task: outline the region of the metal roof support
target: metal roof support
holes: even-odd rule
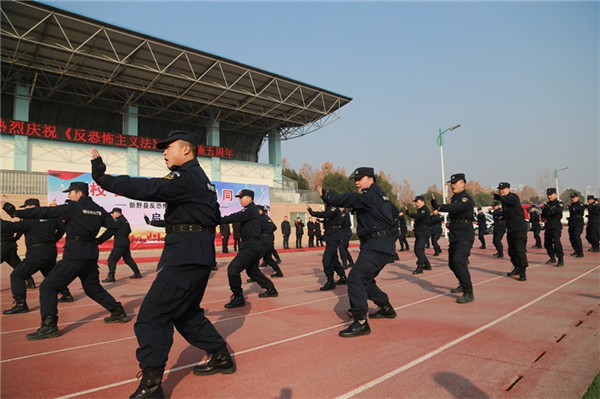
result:
[[[16,120],[25,121],[29,121],[30,91],[30,86],[22,83],[17,83],[15,88],[16,92],[14,99],[14,108],[13,113]],[[14,159],[14,169],[17,170],[28,171],[28,137],[26,136],[14,135],[14,146],[15,150]]]
[[[123,132],[127,135],[138,136],[138,109],[136,105],[129,105],[125,110],[123,117]],[[127,148],[126,161],[127,174],[135,176],[139,175],[139,156],[137,148]]]
[[[220,146],[220,124],[218,120],[214,120],[207,135],[207,145],[218,147]],[[211,160],[211,175],[210,179],[213,181],[221,181],[221,159],[218,157],[212,157]]]
[[[281,149],[281,137],[278,131],[274,130],[270,130],[268,134],[269,156],[269,162],[274,168],[274,181],[281,182],[282,180],[282,172]]]

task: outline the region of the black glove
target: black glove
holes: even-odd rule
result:
[[[99,184],[101,184],[106,171],[106,166],[103,161],[101,157],[96,158],[91,160],[92,168],[92,176],[94,180],[95,181]]]
[[[493,198],[496,200],[501,201],[502,199],[502,198],[498,193],[494,193]]]
[[[147,224],[149,225],[150,224],[150,220],[148,216],[146,215],[143,216],[146,223]]]
[[[435,210],[439,208],[439,207],[435,198],[432,198],[431,203],[433,209]]]
[[[3,209],[9,216],[14,217],[16,212],[16,207],[11,203],[7,202],[3,204]]]

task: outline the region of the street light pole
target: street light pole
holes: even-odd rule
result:
[[[554,171],[555,183],[557,194],[557,198],[560,198],[559,186],[558,181],[558,172],[561,171],[568,169],[569,168],[568,166],[560,169],[555,169]]]
[[[439,133],[437,139],[437,143],[440,148],[441,165],[442,183],[442,193],[443,199],[442,197],[443,205],[447,203],[446,196],[447,198],[446,187],[446,183],[444,167],[443,146],[444,140],[443,135],[448,131],[452,131],[460,127],[462,125],[458,124],[454,126],[449,128],[448,128],[443,131],[439,128]],[[445,227],[447,216],[448,215],[444,214],[444,234],[446,239],[448,236],[447,230]]]

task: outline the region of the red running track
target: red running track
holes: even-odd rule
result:
[[[446,250],[437,258],[428,253],[434,269],[417,276],[411,274],[416,259],[412,252],[400,252],[400,260],[385,267],[377,282],[388,294],[399,316],[393,320],[370,320],[372,334],[347,340],[336,335],[348,320],[345,311],[349,306],[345,285],[324,293],[318,289],[325,281],[321,265],[322,249],[282,252],[284,278],[274,279],[280,297],[259,299],[256,294],[261,291],[255,284],[244,283],[247,307],[229,310],[222,308],[229,298],[225,266],[232,257],[218,257],[219,270],[213,273],[202,306],[235,353],[238,370],[234,375],[193,376],[191,368],[206,357],[202,351],[190,346],[176,333],[163,383],[164,391],[173,398],[386,398],[580,398],[600,368],[598,337],[600,321],[600,256],[587,252],[583,259],[567,257],[565,267],[557,268],[543,264],[547,258],[543,249],[529,249],[528,282],[520,282],[504,275],[511,269],[509,260],[492,258],[493,250],[473,249],[470,261],[476,301],[462,306],[448,290],[458,284],[447,266]],[[24,337],[39,328],[38,290],[28,290],[29,313],[1,317],[1,398],[68,398],[73,397],[126,398],[137,388],[136,341],[132,323],[107,325],[101,320],[109,314],[84,295],[77,280],[70,287],[77,301],[59,305],[60,338],[29,342]],[[129,280],[130,269],[120,263],[116,283],[104,285],[133,319],[152,280],[159,250],[134,252],[144,276],[142,280]],[[9,267],[1,266],[1,309],[10,308]],[[571,252],[564,233],[565,252]],[[101,264],[102,279],[107,267]],[[355,258],[358,248],[351,248]],[[442,238],[442,248],[448,245]]]

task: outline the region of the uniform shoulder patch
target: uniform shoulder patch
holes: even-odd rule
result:
[[[248,208],[242,208],[241,212],[245,212],[247,209]]]
[[[207,189],[212,192],[216,193],[216,189],[214,185],[210,183],[207,183]]]
[[[180,177],[182,175],[179,172],[175,171],[174,171],[163,177],[166,179],[172,180]]]
[[[461,201],[464,203],[468,202],[468,198],[467,197],[463,197],[462,196]]]
[[[336,208],[335,207],[331,207],[330,211],[335,212]]]
[[[383,200],[385,201],[389,201],[389,197],[388,197],[384,195],[383,197],[382,195]]]

